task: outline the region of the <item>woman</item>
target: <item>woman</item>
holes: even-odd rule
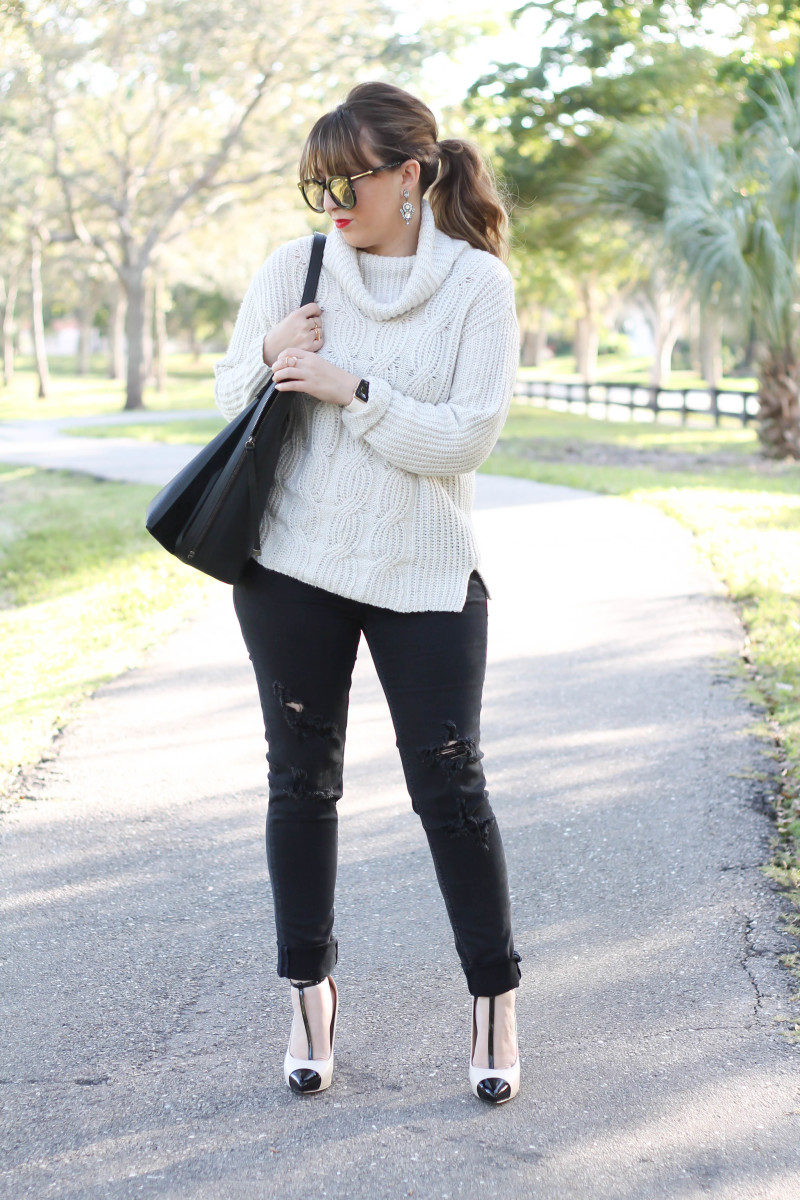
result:
[[[470,1084],[474,1093],[494,1105],[511,1099],[520,1086],[514,999],[521,957],[514,948],[504,851],[479,760],[480,710],[486,661],[488,593],[476,568],[479,557],[470,520],[475,471],[490,453],[506,418],[518,366],[519,342],[512,277],[505,263],[507,218],[489,170],[472,144],[457,140],[438,142],[435,116],[418,98],[389,83],[369,82],[353,87],[344,103],[314,123],[301,153],[299,187],[308,206],[331,217],[316,300],[299,308],[313,234],[287,241],[266,259],[246,291],[226,356],[214,366],[216,405],[231,420],[272,374],[277,389],[295,393],[261,532],[261,549],[233,590],[235,609],[256,675],[268,744],[269,784],[266,843],[276,920],[279,976],[290,979],[293,1017],[283,1076],[294,1092],[320,1092],[331,1084],[338,994],[331,972],[339,957],[333,933],[337,827],[350,682],[363,631],[392,715],[409,795],[426,834],[471,1000]]]

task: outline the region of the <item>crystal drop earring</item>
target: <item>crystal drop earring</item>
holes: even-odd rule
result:
[[[400,212],[407,226],[409,225],[412,217],[415,210],[413,205],[409,199],[409,193],[408,189],[403,189],[403,194],[405,198],[405,201],[401,207]]]

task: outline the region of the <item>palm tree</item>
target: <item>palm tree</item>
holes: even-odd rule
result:
[[[770,72],[768,100],[753,95],[765,113],[741,136],[718,145],[699,130],[697,121],[670,117],[657,124],[621,125],[584,177],[562,188],[562,197],[584,221],[588,212],[600,212],[627,221],[635,231],[656,242],[667,270],[683,281],[688,279],[699,302],[754,325],[759,384],[758,436],[764,457],[800,459],[800,350],[798,346],[800,287],[797,265],[800,251],[800,60],[790,87],[778,72]]]

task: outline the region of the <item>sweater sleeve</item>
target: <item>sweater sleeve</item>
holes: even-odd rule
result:
[[[342,408],[341,419],[351,436],[362,438],[393,465],[419,475],[444,476],[471,472],[487,459],[497,440],[509,410],[518,369],[520,337],[515,305],[513,277],[500,259],[494,259],[495,266],[469,310],[463,324],[449,398],[437,404],[421,400],[392,388],[385,380],[369,376],[369,402],[354,401]]]
[[[253,277],[240,306],[227,352],[223,358],[214,364],[214,402],[227,420],[231,420],[242,411],[271,376],[271,367],[263,361],[263,340],[271,328],[285,318],[299,303],[305,271],[303,253],[308,254],[306,244],[314,235],[285,243],[270,254]],[[303,274],[298,285],[298,271]]]

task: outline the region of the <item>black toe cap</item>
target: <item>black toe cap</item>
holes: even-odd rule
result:
[[[510,1099],[511,1091],[510,1084],[505,1080],[498,1077],[487,1077],[480,1080],[477,1085],[477,1092],[480,1098],[492,1103],[497,1104],[501,1103]]]
[[[315,1091],[319,1089],[321,1082],[321,1078],[318,1072],[309,1068],[297,1068],[289,1074],[289,1083],[292,1090],[297,1093],[306,1093]]]

